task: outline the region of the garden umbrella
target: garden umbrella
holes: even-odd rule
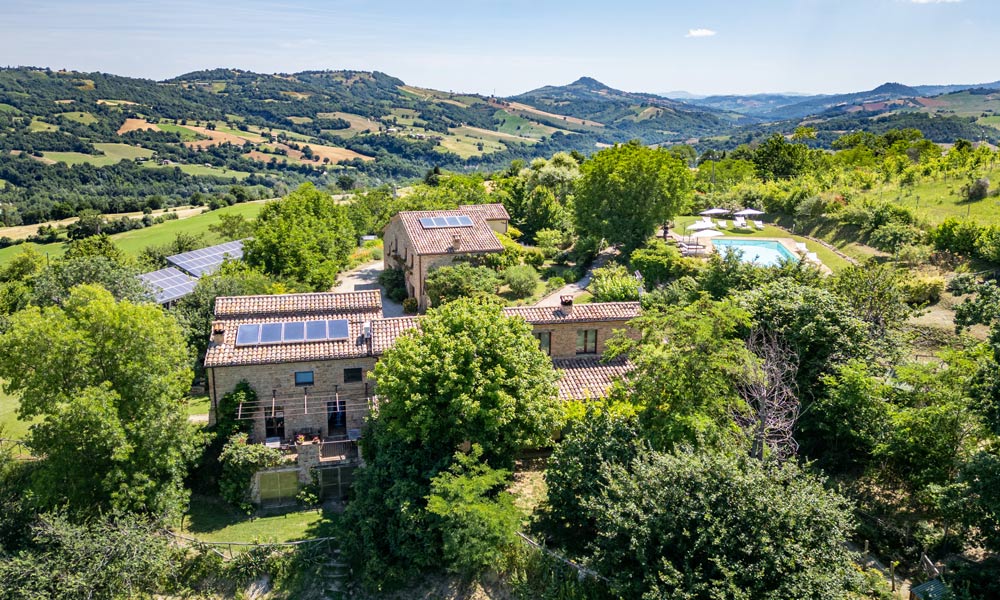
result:
[[[745,217],[750,216],[757,216],[765,213],[762,211],[750,208],[746,208],[733,214],[736,216],[741,216]]]
[[[699,213],[699,215],[704,216],[714,216],[728,214],[732,211],[722,208],[711,208],[706,210]]]
[[[711,229],[704,229],[696,232],[691,235],[691,237],[696,238],[708,238],[722,236],[726,235],[722,232],[717,230]]]

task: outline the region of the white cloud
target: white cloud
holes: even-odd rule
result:
[[[689,30],[685,37],[690,38],[696,38],[716,36],[717,32],[713,30],[705,28],[697,28],[695,29],[689,29]],[[920,0],[923,1],[930,1],[928,0]],[[946,0],[949,1],[955,1],[953,0]]]
[[[910,3],[917,4],[930,4],[953,3],[958,3],[963,0],[909,0]]]

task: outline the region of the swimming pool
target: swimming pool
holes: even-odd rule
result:
[[[763,266],[777,266],[783,261],[789,261],[798,262],[799,259],[780,242],[767,240],[731,239],[722,239],[711,242],[718,252],[728,252],[736,249],[742,252],[741,261]]]

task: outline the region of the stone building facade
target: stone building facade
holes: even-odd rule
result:
[[[418,309],[424,311],[430,303],[425,290],[425,280],[430,270],[437,267],[449,265],[459,260],[503,251],[503,246],[494,234],[508,232],[509,215],[501,204],[463,206],[456,210],[422,211],[403,211],[392,217],[385,229],[383,237],[384,247],[383,261],[385,269],[404,269],[407,293],[418,300]]]
[[[379,291],[358,292],[217,298],[212,338],[205,359],[211,405],[211,422],[217,418],[221,399],[245,380],[256,393],[256,400],[227,407],[237,418],[253,421],[253,440],[291,448],[297,439],[325,441],[324,455],[348,456],[357,451],[341,443],[357,441],[377,394],[370,377],[379,358],[404,331],[419,327],[422,317],[382,318]],[[552,358],[554,368],[560,370],[559,398],[567,400],[604,396],[611,383],[629,371],[624,361],[601,361],[608,340],[621,329],[634,336],[627,323],[639,314],[639,303],[625,302],[574,305],[568,297],[560,307],[512,307],[504,309],[507,315],[525,319],[532,327],[541,349]],[[321,324],[327,328],[325,339],[300,339],[299,331]],[[285,339],[273,337],[279,326]]]

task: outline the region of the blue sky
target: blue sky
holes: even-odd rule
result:
[[[622,90],[657,92],[684,90],[700,93],[744,93],[769,91],[842,92],[869,89],[888,80],[911,84],[988,82],[1000,79],[1000,53],[995,44],[995,28],[1000,19],[1000,3],[995,0],[675,0],[616,2],[528,0],[400,1],[331,0],[239,1],[3,0],[0,6],[0,64],[46,66],[162,79],[202,68],[231,67],[267,72],[341,68],[384,71],[414,85],[450,90],[510,95],[548,84],[564,84],[586,74]]]

